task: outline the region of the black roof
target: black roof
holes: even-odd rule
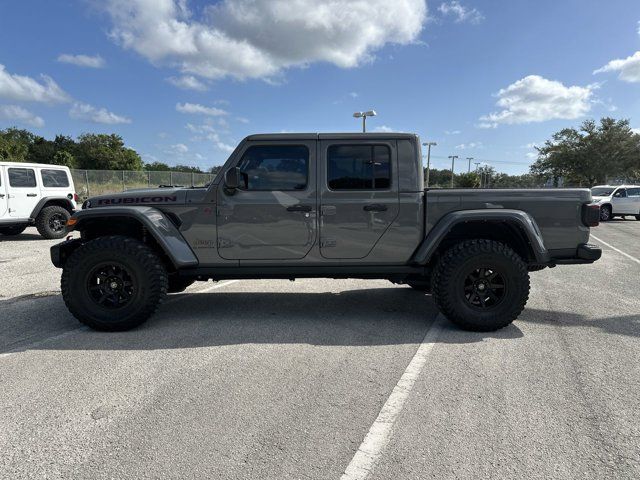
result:
[[[382,132],[360,133],[357,132],[353,133],[279,133],[257,134],[251,135],[245,138],[245,140],[257,141],[278,140],[366,140],[412,139],[416,137],[416,134],[409,133],[389,132]]]

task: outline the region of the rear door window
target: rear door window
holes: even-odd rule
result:
[[[390,149],[384,145],[333,145],[328,148],[327,155],[327,180],[330,190],[382,190],[389,189],[391,184],[391,156]]]
[[[41,169],[41,175],[43,187],[48,188],[62,188],[69,187],[69,180],[66,171],[62,170],[52,169]]]
[[[10,186],[16,188],[31,188],[36,187],[36,178],[34,169],[20,168],[8,168],[9,184]]]
[[[640,197],[640,188],[629,188],[627,191],[627,195],[630,197]]]

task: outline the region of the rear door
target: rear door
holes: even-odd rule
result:
[[[395,141],[339,140],[323,140],[320,144],[319,186],[320,190],[320,250],[323,257],[329,259],[361,259],[367,257],[375,245],[398,215],[399,207],[397,168],[397,150]]]
[[[292,260],[305,258],[315,242],[317,234],[317,205],[315,165],[316,140],[298,140],[290,142],[254,142],[247,144],[238,157],[238,161],[234,166],[239,167],[245,184],[233,192],[226,191],[222,184],[218,189],[217,238],[219,255],[225,259],[246,261],[259,260]]]
[[[7,207],[8,200],[6,190],[6,182],[4,174],[5,168],[6,167],[0,166],[0,219],[4,218],[8,216]]]
[[[633,188],[627,188],[627,195],[630,200],[630,203],[633,210],[629,213],[636,215],[640,215],[640,188],[635,187]]]
[[[28,167],[6,167],[8,183],[7,188],[9,216],[13,218],[28,219],[39,200],[39,189],[35,169]]]

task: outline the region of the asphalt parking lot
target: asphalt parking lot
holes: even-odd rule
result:
[[[530,300],[519,320],[499,332],[487,334],[463,332],[443,322],[429,296],[383,281],[348,280],[246,281],[195,284],[184,294],[173,295],[154,318],[136,331],[112,334],[94,332],[83,327],[68,313],[59,294],[59,272],[48,261],[48,247],[55,242],[40,239],[33,228],[18,237],[0,239],[0,478],[219,478],[338,479],[346,472],[345,479],[504,478],[617,479],[640,478],[640,298],[640,221],[616,220],[594,229],[592,243],[603,245],[603,258],[594,265],[560,267],[533,273]]]

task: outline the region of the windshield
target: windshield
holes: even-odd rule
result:
[[[591,189],[591,192],[593,196],[610,196],[615,188],[616,187],[595,187]]]

